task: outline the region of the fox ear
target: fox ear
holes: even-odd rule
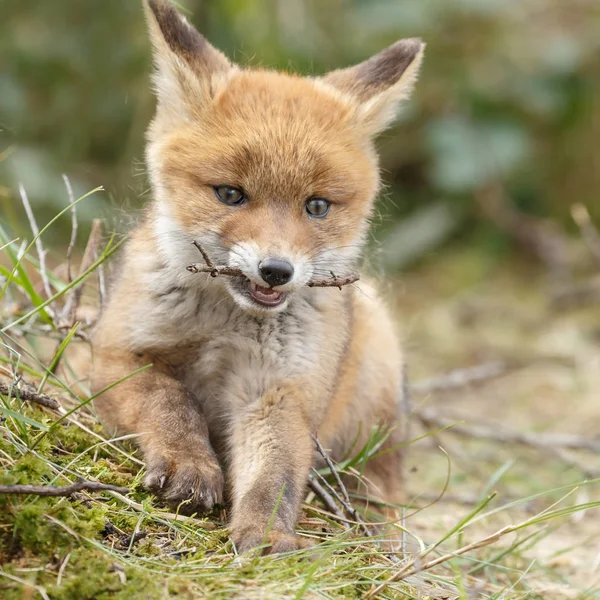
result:
[[[173,6],[168,0],[144,0],[145,11],[152,45],[156,70],[154,78],[154,85],[158,101],[157,112],[171,121],[181,121],[192,117],[212,97],[219,86],[235,69],[226,57],[209,43]]]
[[[422,59],[425,45],[420,39],[412,38],[399,41],[358,65],[330,72],[323,78],[326,83],[333,86],[359,104],[359,117],[366,127],[369,134],[374,135],[385,129],[394,119],[398,105],[403,100],[408,98],[414,86]]]

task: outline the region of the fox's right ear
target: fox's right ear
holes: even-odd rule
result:
[[[157,114],[165,125],[175,124],[193,118],[211,98],[222,84],[236,69],[224,55],[210,44],[173,6],[168,0],[143,0],[153,51],[156,70],[153,80],[158,101]]]

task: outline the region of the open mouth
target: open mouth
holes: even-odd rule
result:
[[[285,301],[287,295],[286,292],[276,291],[272,289],[260,286],[253,282],[249,282],[249,293],[251,297],[256,303],[266,307],[275,307],[281,304]]]

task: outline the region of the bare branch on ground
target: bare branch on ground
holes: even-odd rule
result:
[[[0,381],[0,394],[9,397],[20,398],[21,400],[33,402],[50,409],[55,410],[60,410],[60,404],[54,399],[44,394],[40,394],[35,391],[34,388],[21,381],[14,385],[8,385]]]
[[[41,496],[68,497],[75,493],[82,491],[111,491],[123,494],[129,493],[130,489],[113,485],[79,479],[75,483],[65,486],[25,485],[13,484],[15,485],[0,485],[0,494],[23,495],[31,494]]]
[[[414,382],[410,387],[412,392],[424,395],[437,391],[443,391],[465,387],[471,384],[483,382],[498,377],[507,373],[510,367],[505,361],[494,361],[467,368],[456,369],[440,376],[425,379]]]
[[[516,443],[546,449],[562,448],[587,450],[596,453],[600,452],[600,440],[592,439],[573,434],[559,433],[542,433],[522,432],[503,428],[497,424],[490,424],[474,423],[469,419],[455,418],[441,415],[434,409],[430,407],[421,407],[415,413],[426,426],[432,426],[436,428],[443,427],[456,434],[469,437],[506,443]],[[468,420],[470,424],[464,424],[463,420]]]

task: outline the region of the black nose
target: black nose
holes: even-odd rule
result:
[[[269,285],[273,287],[285,284],[292,279],[294,272],[293,266],[289,261],[273,258],[268,258],[259,263],[259,270],[262,277]]]

